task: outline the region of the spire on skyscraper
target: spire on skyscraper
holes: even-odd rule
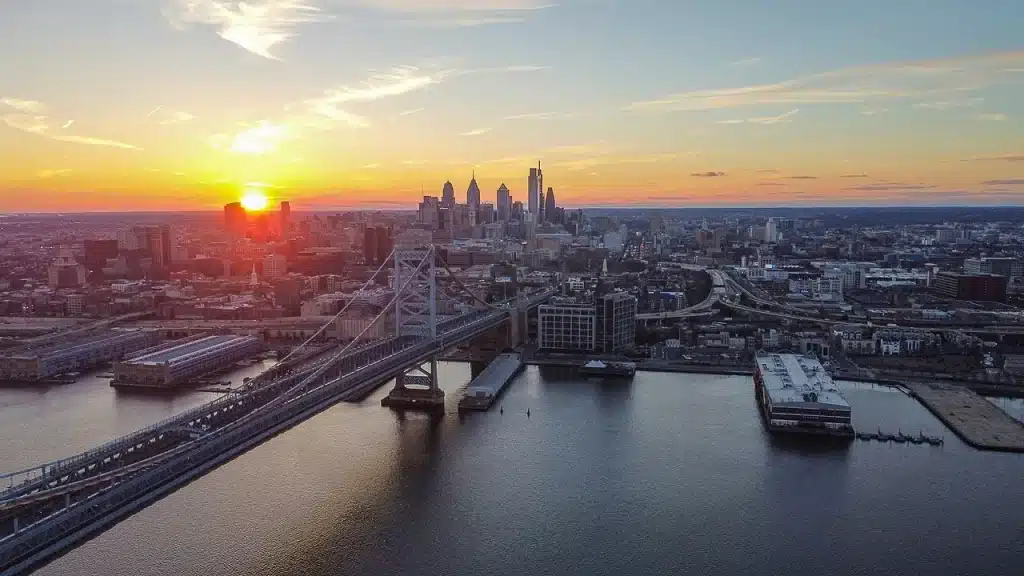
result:
[[[479,209],[481,202],[481,194],[479,186],[475,178],[475,169],[473,172],[473,176],[467,191],[467,205],[469,205],[471,209],[475,210]]]

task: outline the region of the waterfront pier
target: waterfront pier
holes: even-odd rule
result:
[[[912,383],[906,385],[917,399],[967,444],[978,449],[987,450],[1015,452],[1024,452],[1024,424],[1020,423],[976,393],[961,386],[935,383],[929,384]]]
[[[503,353],[490,363],[485,370],[473,379],[459,403],[459,411],[487,411],[507,385],[522,369],[524,365],[520,353]]]

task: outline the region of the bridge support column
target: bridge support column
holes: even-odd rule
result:
[[[420,410],[432,412],[444,412],[445,392],[439,388],[437,380],[437,359],[434,355],[429,361],[404,372],[397,377],[395,386],[392,390],[381,402],[382,406],[398,409],[405,409]]]

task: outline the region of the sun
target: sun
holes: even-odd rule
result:
[[[269,202],[267,196],[262,191],[256,190],[246,190],[241,199],[242,206],[248,211],[261,211],[267,208]]]

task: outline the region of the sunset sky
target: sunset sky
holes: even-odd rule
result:
[[[450,178],[462,202],[473,169],[488,201],[503,181],[517,200],[525,200],[528,169],[539,160],[560,204],[646,206],[934,204],[1022,204],[1024,189],[1024,3],[1019,0],[775,0],[248,0],[0,0],[0,212],[216,209],[255,188],[302,209],[357,207],[412,208],[424,191],[435,196]]]

